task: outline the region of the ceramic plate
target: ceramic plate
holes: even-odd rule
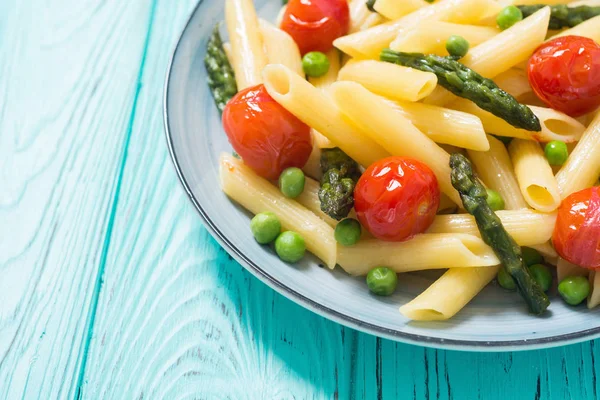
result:
[[[203,59],[209,34],[216,23],[223,19],[224,0],[202,0],[190,18],[173,53],[165,86],[164,113],[168,145],[181,182],[211,233],[230,254],[253,274],[283,295],[321,315],[348,326],[380,336],[400,341],[434,347],[483,351],[498,350],[515,350],[547,347],[591,339],[600,336],[600,316],[582,306],[571,309],[554,295],[550,310],[544,318],[528,315],[518,295],[505,292],[494,284],[489,285],[475,300],[450,321],[426,323],[408,321],[398,311],[399,306],[411,300],[428,286],[434,278],[430,275],[402,274],[396,295],[381,299],[370,294],[363,279],[350,277],[338,268],[333,271],[320,267],[316,258],[308,257],[301,263],[293,266],[283,263],[271,252],[255,242],[249,229],[250,215],[227,198],[220,190],[218,178],[218,157],[221,152],[232,152],[221,126],[219,115],[207,87]],[[273,21],[281,5],[281,0],[254,0],[260,16]]]

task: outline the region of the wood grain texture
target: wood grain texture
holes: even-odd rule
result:
[[[487,354],[441,351],[396,343],[357,332],[313,314],[272,291],[237,264],[210,237],[179,184],[166,149],[161,116],[163,79],[170,51],[195,1],[191,0],[128,0],[86,1],[64,0],[57,2],[6,0],[0,2],[0,61],[0,92],[0,399],[333,399],[597,399],[600,341],[541,351]]]

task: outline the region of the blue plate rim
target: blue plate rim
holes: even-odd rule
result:
[[[366,333],[400,342],[441,349],[472,351],[520,351],[554,347],[590,340],[600,337],[600,327],[559,335],[541,338],[503,341],[477,341],[446,339],[403,332],[399,330],[386,328],[363,321],[329,307],[323,305],[297,292],[276,279],[249,258],[218,229],[193,193],[181,169],[174,147],[169,121],[169,104],[168,97],[173,65],[180,47],[183,38],[200,6],[206,0],[199,0],[187,20],[171,53],[167,69],[163,92],[163,120],[168,150],[178,177],[189,199],[197,210],[209,232],[221,246],[239,263],[261,281],[283,296],[321,316],[339,323],[343,325]]]

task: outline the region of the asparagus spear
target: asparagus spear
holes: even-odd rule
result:
[[[565,4],[559,4],[555,5],[551,5],[551,16],[549,24],[549,29],[558,30],[567,27],[573,27],[587,20],[600,15],[600,6],[585,6],[587,5],[573,7],[569,7]],[[547,5],[539,4],[537,5],[521,5],[517,7],[522,11],[524,19]]]
[[[537,282],[533,279],[523,261],[521,249],[511,236],[506,231],[497,215],[491,210],[486,201],[487,194],[485,188],[474,175],[470,161],[463,155],[456,153],[451,155],[450,164],[452,169],[451,176],[452,184],[459,193],[465,209],[474,216],[483,240],[494,249],[495,253],[502,262],[507,271],[515,280],[520,293],[528,305],[531,312],[537,314],[543,313],[550,303],[548,298]]]
[[[208,75],[208,85],[212,92],[215,103],[220,112],[223,112],[227,102],[238,92],[233,69],[230,64],[226,54],[223,48],[223,43],[219,31],[218,24],[214,29],[207,46],[207,53],[204,60],[205,65]]]
[[[491,80],[486,78],[450,57],[442,57],[435,55],[426,55],[419,53],[410,53],[398,52],[388,49],[384,49],[379,57],[383,61],[393,63],[423,71],[434,73],[438,78],[438,83],[457,96],[471,100],[481,108],[503,119],[513,126],[531,131],[541,131],[540,121],[530,108],[520,103],[512,96],[501,89]]]
[[[336,220],[340,220],[346,217],[354,206],[354,199],[353,194],[356,183],[361,175],[359,165],[339,148],[323,149],[321,155],[320,164],[323,175],[319,192],[319,197],[322,211]]]

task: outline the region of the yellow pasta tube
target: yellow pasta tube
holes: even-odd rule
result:
[[[242,90],[249,87],[262,83],[261,72],[267,63],[267,58],[263,48],[262,36],[259,27],[259,23],[252,0],[225,0],[225,17],[231,45],[232,61],[232,65],[235,72],[238,90]]]
[[[427,23],[420,24],[411,30],[403,30],[391,44],[390,49],[403,52],[417,52],[429,54],[448,55],[445,45],[448,38],[453,35],[459,35],[466,39],[472,47],[480,44],[492,38],[500,32],[497,28],[472,25],[467,25],[444,22],[436,22],[435,24]]]
[[[357,32],[361,30],[361,26],[363,26],[369,17],[377,14],[372,12],[367,8],[365,3],[359,0],[355,0],[350,2],[349,6],[350,14],[350,24],[349,33],[353,33]]]
[[[551,38],[559,37],[563,36],[572,35],[587,37],[599,43],[600,43],[600,16],[597,16],[571,28],[563,31]]]
[[[220,176],[222,190],[232,199],[254,214],[270,211],[277,215],[284,230],[292,230],[299,233],[304,238],[307,250],[321,259],[328,267],[333,269],[336,264],[336,245],[333,228],[320,218],[297,202],[287,198],[271,183],[257,175],[241,161],[228,154],[222,154],[220,160]]]
[[[510,94],[517,99],[532,92],[526,72],[523,69],[513,68],[502,73],[493,79],[494,81],[501,89]]]
[[[449,155],[434,142],[417,129],[414,125],[381,98],[355,82],[336,82],[332,87],[332,95],[335,102],[342,112],[365,134],[378,143],[392,154],[398,156],[408,156],[424,162],[430,167],[437,177],[441,190],[457,204],[462,204],[457,192],[452,186],[450,179]]]
[[[559,257],[557,265],[557,279],[559,283],[565,278],[569,276],[588,276],[589,270],[578,266],[567,261]]]
[[[324,75],[320,77],[316,78],[310,77],[309,80],[315,87],[325,90],[338,79],[338,74],[340,70],[340,54],[337,49],[333,49],[326,53],[330,66],[328,72]]]
[[[471,101],[464,99],[459,99],[450,105],[451,108],[475,115],[480,119],[486,132],[498,135],[503,136],[546,142],[558,140],[568,143],[574,142],[580,139],[586,129],[584,125],[574,118],[570,117],[565,114],[550,108],[531,106],[529,107],[539,119],[542,130],[539,132],[529,131],[512,126],[502,119],[480,108]]]
[[[406,317],[412,320],[421,321],[447,320],[454,316],[480,292],[497,274],[499,267],[481,267],[479,268],[454,268],[450,269],[421,294],[411,301],[400,308],[400,312]]]
[[[406,242],[387,242],[374,239],[362,240],[352,247],[338,246],[338,264],[348,273],[356,276],[365,275],[374,267],[384,265],[399,273],[431,269],[442,269],[450,267],[460,268],[478,266],[494,266],[500,263],[494,252],[482,239],[472,235],[458,234],[421,234]]]
[[[295,198],[296,201],[306,208],[311,211],[329,225],[334,228],[337,224],[337,221],[321,211],[321,204],[320,200],[318,196],[318,192],[320,188],[319,182],[315,180],[310,178],[305,178],[305,186],[303,192],[299,196]]]
[[[390,154],[373,140],[362,133],[346,120],[342,113],[329,96],[309,83],[287,68],[281,65],[268,65],[263,72],[266,89],[272,98],[305,123],[325,136],[360,164],[367,167],[379,159],[386,158]]]
[[[430,5],[419,9],[397,20],[379,25],[361,32],[357,32],[337,39],[333,44],[343,52],[357,58],[363,58],[379,59],[379,53],[391,43],[398,34],[399,30],[410,30],[420,23],[426,21],[445,21],[459,23],[473,23],[485,16],[495,14],[501,9],[495,1],[489,0],[442,0]]]
[[[435,88],[437,84],[437,78],[435,74],[380,61],[366,60],[364,61],[350,62],[343,67],[339,73],[338,80],[343,81],[354,81],[359,83],[371,91],[386,97],[394,99],[411,101],[415,102],[429,95]]]
[[[292,37],[287,33],[266,21],[261,19],[259,23],[265,50],[269,64],[283,64],[291,70],[304,77],[304,72],[302,66],[301,55],[298,46]]]
[[[514,171],[513,165],[507,150],[502,142],[492,136],[488,136],[488,140],[490,145],[490,150],[486,152],[468,151],[469,157],[473,163],[481,180],[490,188],[499,192],[505,203],[506,209],[515,210],[527,208],[527,204],[522,194],[516,177]]]
[[[380,14],[386,18],[392,20],[396,20],[420,8],[424,7],[428,5],[424,0],[404,0],[400,1],[396,0],[376,0],[374,5],[374,9]]]
[[[588,127],[573,151],[565,163],[557,174],[556,179],[563,199],[573,193],[584,189],[593,186],[600,175],[600,112],[598,112],[595,118]]]
[[[557,216],[557,213],[542,213],[531,210],[505,210],[496,212],[506,230],[520,246],[531,246],[546,243],[552,236]],[[480,233],[476,223],[474,217],[468,214],[453,214],[449,215],[438,215],[426,233],[459,233],[480,236]]]
[[[540,211],[549,212],[556,210],[560,204],[561,200],[558,185],[551,168],[540,146],[537,142],[519,139],[514,139],[509,146],[509,152],[514,166],[515,174],[523,195],[527,203],[533,208]]]
[[[315,179],[320,180],[322,174],[320,166],[320,159],[322,150],[315,142],[313,136],[313,148],[311,153],[307,161],[302,169],[305,175]]]
[[[589,278],[591,289],[590,293],[587,300],[587,304],[588,310],[597,307],[600,303],[600,274],[597,274],[596,271],[590,271]]]

